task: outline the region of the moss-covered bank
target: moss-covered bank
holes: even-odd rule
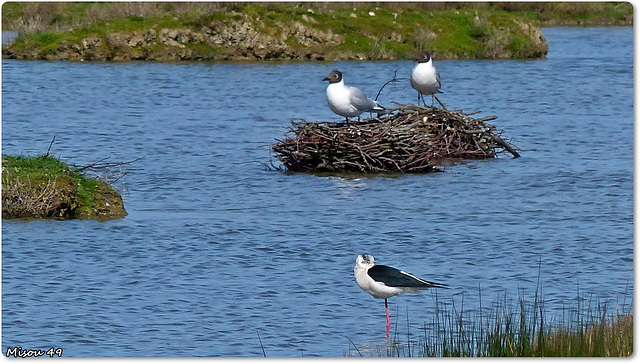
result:
[[[241,3],[221,5],[189,3],[180,8],[155,4],[152,10],[145,10],[149,3],[123,3],[118,6],[120,17],[99,15],[113,5],[97,3],[74,3],[68,6],[42,5],[40,9],[18,3],[4,3],[3,8],[3,24],[26,27],[15,41],[2,49],[4,58],[85,61],[117,61],[140,60],[163,61],[245,61],[268,60],[391,60],[412,58],[420,49],[429,49],[440,59],[542,58],[547,54],[548,46],[539,28],[519,12],[495,8],[475,9],[465,7],[429,9],[419,4],[377,3],[361,3],[332,5],[319,3],[304,4],[292,3]],[[50,20],[57,27],[33,26],[33,30],[24,25],[28,10],[37,14],[47,11],[60,15]]]
[[[2,218],[40,218],[109,220],[123,217],[127,215],[120,195],[106,183],[88,177],[71,168],[65,163],[51,156],[46,155],[33,157],[11,156],[2,155]]]

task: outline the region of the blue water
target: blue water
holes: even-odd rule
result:
[[[326,107],[324,78],[333,68],[343,71],[346,83],[360,86],[372,97],[397,68],[399,77],[409,77],[411,61],[271,64],[200,64],[31,62],[2,60],[2,154],[44,154],[55,134],[51,153],[70,163],[84,165],[101,160],[124,161],[145,157],[112,173],[127,172],[114,185],[121,191],[129,216],[112,221],[2,221],[2,352],[17,345],[25,349],[63,348],[63,356],[263,356],[259,335],[267,356],[342,356],[350,350],[348,338],[358,345],[384,344],[384,306],[357,287],[352,274],[356,256],[367,251],[380,263],[398,267],[416,275],[452,286],[438,292],[438,300],[479,308],[478,287],[485,307],[501,296],[516,300],[522,292],[531,298],[539,276],[548,313],[575,306],[578,297],[608,302],[612,310],[632,303],[633,249],[633,29],[625,28],[544,28],[550,47],[548,59],[533,61],[446,61],[435,59],[444,86],[440,100],[450,108],[499,115],[493,122],[521,151],[522,159],[501,158],[447,167],[444,173],[366,178],[293,174],[270,170],[270,146],[288,130],[291,120],[341,120]],[[422,327],[433,320],[434,294],[403,295],[389,299],[395,329],[418,338]],[[414,102],[416,95],[406,82],[385,88],[378,101]]]

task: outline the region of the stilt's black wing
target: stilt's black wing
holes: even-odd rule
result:
[[[381,265],[375,265],[368,270],[368,274],[375,282],[381,282],[390,287],[410,287],[423,288],[434,287],[445,288],[446,285],[434,282],[427,281],[392,267]]]

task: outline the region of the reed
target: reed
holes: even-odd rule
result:
[[[412,342],[407,333],[407,339],[404,343],[402,335],[396,335],[392,341],[374,351],[378,356],[401,357],[413,356],[434,357],[630,357],[633,352],[633,312],[623,304],[621,310],[610,311],[607,305],[595,300],[587,300],[586,307],[579,297],[574,308],[563,309],[560,317],[550,315],[545,310],[544,301],[537,290],[532,302],[521,293],[515,306],[504,296],[496,300],[491,306],[489,313],[485,315],[481,306],[476,310],[464,310],[464,307],[458,308],[454,302],[450,304],[443,303],[435,296],[435,314],[432,321],[424,324],[420,339],[416,342]]]

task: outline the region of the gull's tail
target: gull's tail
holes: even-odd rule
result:
[[[373,100],[369,99],[371,103],[371,109],[368,111],[374,113],[383,114],[388,113],[387,109],[379,104],[378,102]]]
[[[386,108],[380,105],[376,102],[375,101],[376,105],[372,110],[372,111],[379,112],[385,112],[386,110]]]

